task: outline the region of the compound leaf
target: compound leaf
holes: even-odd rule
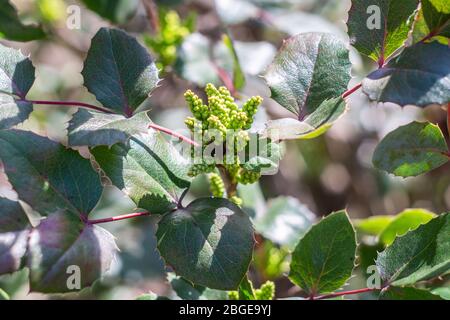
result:
[[[94,37],[86,59],[82,73],[86,87],[105,107],[115,112],[122,113],[129,117],[149,95],[157,85],[159,80],[158,75],[158,71],[153,59],[144,47],[140,45],[136,39],[123,31],[116,29],[101,28]]]
[[[187,174],[190,164],[181,154],[156,131],[151,130],[148,134],[143,134],[132,136],[126,144],[120,143],[114,145],[110,148],[106,146],[95,147],[91,151],[97,162],[115,186],[124,191],[136,204],[140,208],[145,209],[154,214],[162,214],[174,208],[181,194],[190,184],[190,179]]]
[[[93,112],[84,109],[80,109],[74,115],[69,123],[68,132],[69,146],[90,146],[90,147],[103,145],[110,146],[120,142],[125,144],[132,135],[140,133],[146,133],[151,122],[146,112],[142,112],[138,113],[131,118],[127,118],[121,115],[116,115],[103,113]]]
[[[331,214],[312,227],[299,242],[293,252],[291,261],[289,278],[296,284],[309,293],[325,293],[334,291],[342,287],[350,277],[354,266],[356,247],[356,238],[354,229],[345,211],[340,211]]]
[[[75,280],[70,279],[71,274],[78,274],[81,288],[89,286],[108,270],[117,250],[113,236],[103,228],[82,222],[80,218],[61,211],[50,216],[44,220],[31,232],[29,242],[28,266],[30,270],[30,285],[31,291],[50,293],[62,293],[81,289],[71,287],[71,284],[77,284]]]
[[[432,104],[445,104],[450,101],[450,48],[437,42],[430,43],[418,43],[405,49],[399,56],[392,60],[384,67],[373,72],[366,78],[362,82],[364,93],[372,100],[379,102],[390,102],[395,103],[401,106],[410,105],[414,105],[422,107]]]
[[[296,114],[299,120],[303,120],[307,116],[315,111],[327,100],[339,97],[346,89],[351,78],[350,74],[351,64],[349,58],[349,52],[344,43],[335,36],[321,33],[305,33],[289,38],[284,44],[265,74],[265,78],[272,94],[272,98],[288,110]]]
[[[103,189],[97,172],[93,169],[89,160],[82,157],[77,151],[66,148],[60,144],[30,132],[17,130],[0,131],[0,159],[3,164],[5,172],[14,189],[18,194],[20,199],[26,202],[35,210],[43,215],[49,215],[61,209],[66,209],[73,213],[87,217],[99,200]]]
[[[253,228],[249,217],[238,207],[226,199],[214,198],[203,198],[196,200],[185,208],[177,210],[164,216],[160,222],[157,232],[158,248],[166,263],[172,267],[178,275],[195,284],[221,290],[236,290],[247,272],[251,260],[254,243]]]
[[[381,65],[396,51],[404,44],[408,37],[415,16],[419,1],[417,0],[353,0],[347,23],[349,36],[353,45],[359,52],[368,56]]]
[[[27,216],[19,202],[0,197],[0,274],[11,273],[18,270],[21,266],[22,259],[26,252],[28,237],[31,225],[30,224]]]
[[[377,267],[382,278],[389,284],[397,286],[403,286],[413,284],[419,281],[430,279],[446,273],[450,271],[450,239],[448,235],[450,234],[450,215],[447,212],[433,219],[426,224],[420,226],[416,229],[407,233],[403,236],[396,238],[394,242],[378,255],[376,262]]]
[[[446,154],[448,150],[444,136],[438,126],[430,123],[425,123],[413,122],[407,125],[402,126],[387,135],[379,144],[375,150],[373,157],[373,165],[379,169],[384,170],[395,175],[405,177],[418,175],[434,169],[444,164],[449,160]]]

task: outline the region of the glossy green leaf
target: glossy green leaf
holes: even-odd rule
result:
[[[27,241],[31,225],[30,224],[27,216],[19,202],[0,197],[0,274],[11,273],[18,270],[22,264],[22,259],[25,254],[27,247]]]
[[[49,215],[61,209],[66,209],[72,213],[86,217],[92,210],[99,200],[103,189],[97,172],[93,169],[89,160],[82,157],[77,151],[66,148],[60,144],[30,132],[17,130],[0,131],[0,159],[3,163],[5,172],[14,189],[18,194],[20,199],[26,202],[35,210],[43,215]]]
[[[202,198],[194,201],[188,206],[165,215],[159,223],[157,232],[158,248],[166,263],[173,268],[178,275],[198,285],[221,290],[236,290],[247,272],[251,260],[254,243],[253,228],[249,218],[241,209],[226,199],[214,198]]]
[[[148,98],[153,89],[157,86],[159,80],[158,75],[158,71],[153,59],[144,47],[138,43],[136,39],[123,31],[116,29],[101,28],[92,40],[91,46],[86,59],[82,73],[84,79],[84,83],[88,90],[96,96],[97,100],[101,102],[103,106],[115,112],[122,113],[129,116],[135,111],[144,100]]]
[[[419,2],[418,0],[352,0],[352,6],[349,12],[349,17],[347,23],[349,36],[353,45],[357,50],[373,59],[373,60],[382,64],[396,51],[403,46],[407,39],[410,31]]]
[[[425,123],[413,122],[407,125],[402,126],[387,135],[379,144],[375,150],[373,157],[373,164],[377,168],[401,177],[416,176],[425,173],[447,163],[448,158],[445,154],[449,151],[444,137],[438,126],[430,123]]]
[[[243,280],[241,282],[239,286],[238,291],[239,300],[257,300],[256,297],[252,282],[249,280],[247,276],[245,276]]]
[[[263,137],[269,137],[272,141],[277,141],[297,139],[313,139],[323,134],[330,129],[334,122],[338,120],[347,110],[346,103],[342,97],[338,97],[329,100],[325,100],[317,109],[306,117],[302,122],[291,118],[287,118],[267,121],[265,129],[262,132]]]
[[[440,296],[433,294],[428,290],[420,289],[412,287],[390,287],[384,291],[380,295],[380,300],[444,300]]]
[[[450,13],[446,14],[438,11],[438,9],[433,5],[432,1],[428,0],[421,0],[421,8],[416,19],[412,35],[415,42],[419,42],[426,38],[437,37],[441,36],[446,37],[450,37]]]
[[[405,49],[399,56],[393,59],[384,67],[373,72],[363,80],[362,85],[363,91],[371,100],[379,102],[391,102],[401,106],[410,105],[414,105],[423,107],[432,104],[445,104],[450,101],[450,48],[437,42],[430,43],[418,43]]]
[[[78,272],[81,288],[89,286],[108,271],[117,249],[113,236],[106,230],[98,226],[84,223],[77,217],[62,211],[50,216],[41,222],[31,233],[29,241],[28,268],[30,269],[30,285],[31,291],[50,293],[63,293],[75,290],[71,285],[76,284],[76,280],[69,278]]]
[[[103,113],[93,112],[84,109],[80,109],[74,115],[69,123],[68,132],[69,145],[74,146],[90,146],[90,147],[103,145],[110,146],[117,143],[126,143],[131,136],[140,133],[146,133],[151,122],[146,112],[141,112],[128,119],[121,115],[116,115]]]
[[[450,286],[448,286],[448,281],[446,287],[444,283],[444,286],[442,287],[433,288],[431,292],[436,295],[439,295],[442,299],[446,300],[450,300]]]
[[[82,0],[83,3],[91,10],[95,12],[104,18],[114,23],[123,24],[127,22],[134,15],[137,10],[139,4],[139,0]]]
[[[423,209],[407,209],[396,216],[386,227],[381,233],[379,237],[382,242],[386,245],[392,244],[397,236],[401,236],[410,231],[415,229],[421,225],[421,224],[425,224],[435,217],[435,214],[427,210]]]
[[[374,216],[364,219],[354,221],[354,224],[357,231],[366,234],[378,236],[391,222],[394,218],[394,216],[378,215],[379,216]]]
[[[45,37],[45,34],[43,30],[40,26],[30,25],[26,25],[21,22],[15,7],[7,0],[2,0],[0,8],[0,33],[4,35],[4,37],[10,40],[17,41],[28,41],[41,39]]]
[[[303,204],[299,202],[296,198],[290,197],[279,197],[269,201],[265,213],[255,218],[254,222],[256,231],[268,239],[277,244],[286,246],[293,250],[300,237],[301,239],[312,225],[315,219],[315,215]]]
[[[401,237],[396,238],[394,242],[382,252],[378,254],[376,264],[383,280],[392,285],[401,286],[413,284],[419,281],[430,279],[446,273],[450,271],[450,215],[445,213]]]
[[[342,287],[350,277],[354,267],[356,247],[356,239],[354,230],[345,211],[340,211],[331,214],[312,227],[298,243],[292,255],[289,278],[297,285],[309,293],[315,293],[313,294],[332,292]]]
[[[139,208],[145,209],[154,214],[162,214],[176,207],[181,194],[190,184],[190,178],[186,175],[191,163],[186,159],[159,133],[152,130],[147,134],[136,135],[130,138],[127,144],[115,144],[110,148],[106,146],[95,147],[91,151],[97,162],[115,186],[119,188],[133,200]]]
[[[315,111],[327,100],[339,97],[346,89],[350,79],[351,64],[349,60],[349,52],[344,43],[333,35],[318,33],[307,33],[298,35],[287,40],[275,58],[265,75],[267,83],[271,90],[272,98],[282,105],[283,107],[296,114],[300,121]]]

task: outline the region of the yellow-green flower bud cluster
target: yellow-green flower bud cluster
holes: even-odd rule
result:
[[[219,174],[215,173],[210,173],[208,176],[210,185],[210,189],[213,196],[216,197],[220,198],[224,197],[225,191],[225,186],[223,181]]]
[[[272,281],[268,281],[262,285],[260,289],[255,290],[255,295],[257,300],[273,300],[275,295],[275,285]]]
[[[260,179],[261,175],[259,172],[256,172],[248,171],[244,169],[242,169],[237,177],[237,181],[242,184],[252,184],[256,182]]]

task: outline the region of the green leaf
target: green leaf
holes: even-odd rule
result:
[[[98,146],[102,145],[111,146],[117,143],[126,143],[131,136],[140,133],[146,133],[151,122],[146,112],[142,112],[138,113],[131,118],[127,118],[121,115],[117,115],[93,112],[84,109],[80,109],[74,115],[69,123],[68,132],[69,146]]]
[[[394,216],[382,215],[374,216],[364,219],[354,220],[354,224],[358,232],[366,234],[378,236],[390,223],[394,218]]]
[[[344,43],[333,35],[318,33],[306,33],[287,39],[264,76],[271,90],[272,98],[284,107],[297,115],[299,120],[303,120],[308,115],[315,111],[327,100],[339,97],[346,89],[350,79],[351,64],[349,58],[349,52]]]
[[[382,252],[378,254],[376,264],[383,280],[392,285],[401,286],[413,284],[419,281],[430,279],[446,273],[450,270],[450,239],[448,235],[450,234],[450,215],[445,213],[401,237],[396,238],[394,242]]]
[[[246,160],[243,166],[244,169],[249,171],[256,172],[267,175],[271,174],[275,174],[278,170],[279,163],[284,155],[284,150],[282,146],[277,143],[273,143],[264,139],[265,140],[258,140],[258,152],[255,154],[251,154],[249,150],[249,146],[247,147],[245,157]],[[256,148],[256,142],[255,145]]]
[[[419,43],[405,49],[399,56],[392,60],[384,67],[373,72],[366,78],[362,81],[362,87],[365,94],[372,100],[379,102],[390,102],[395,103],[401,106],[410,105],[414,105],[422,107],[432,104],[445,104],[450,101],[450,48],[437,42],[430,43]]]
[[[239,300],[257,300],[256,297],[252,282],[249,280],[247,276],[245,276],[243,280],[241,282],[238,289]]]
[[[19,202],[0,197],[0,274],[11,273],[18,270],[22,264],[21,262],[27,248],[27,241],[31,225],[30,224],[27,216]]]
[[[165,215],[160,222],[156,235],[158,240],[158,248],[166,263],[172,267],[176,273],[194,284],[221,290],[236,290],[247,272],[252,256],[253,247],[255,242],[253,236],[253,228],[249,218],[241,209],[226,199],[214,198],[202,198],[194,201],[188,206]]]
[[[141,300],[145,301],[150,300],[170,300],[169,298],[164,296],[160,296],[152,292],[144,294],[143,294],[137,297],[136,300]]]
[[[17,12],[15,7],[8,1],[4,0],[1,1],[0,14],[0,33],[4,35],[4,37],[10,40],[17,41],[28,41],[41,39],[45,37],[45,33],[40,26],[24,25],[20,20]]]
[[[303,204],[299,202],[296,198],[290,197],[279,197],[269,201],[265,213],[255,218],[254,222],[256,231],[276,244],[288,246],[292,250],[297,243],[299,238],[303,237],[308,230],[312,225],[315,219],[315,215]]]
[[[391,286],[386,290],[381,292],[380,296],[380,300],[444,300],[439,296],[431,293],[430,291],[422,289],[418,289],[413,287],[397,287]]]
[[[419,42],[426,38],[443,36],[444,37],[450,37],[450,14],[446,14],[438,11],[437,9],[430,0],[421,0],[421,8],[415,22],[413,31],[412,35],[415,42]]]
[[[135,38],[120,30],[116,29],[101,28],[94,37],[86,59],[82,73],[85,84],[89,91],[94,94],[104,107],[116,112],[131,116],[135,109],[137,109],[144,100],[148,98],[151,92],[157,85],[159,80],[158,75],[158,71],[153,59],[144,47],[139,44]]]
[[[3,300],[10,300],[10,298],[8,294],[2,289],[0,287],[0,301]]]
[[[353,45],[359,52],[368,56],[381,65],[396,51],[403,46],[408,37],[414,18],[419,1],[417,0],[353,0],[347,23],[349,36]],[[380,20],[376,21],[379,16]]]
[[[263,137],[269,137],[272,141],[277,141],[297,139],[313,139],[323,134],[330,129],[334,122],[338,120],[347,110],[345,100],[341,97],[330,99],[331,100],[326,100],[313,112],[303,121],[299,121],[291,118],[287,118],[268,121],[265,125],[265,129],[261,133]]]
[[[450,14],[450,3],[446,0],[430,0],[430,1],[437,10],[439,12]]]
[[[331,214],[312,227],[299,242],[292,255],[289,278],[297,285],[306,291],[311,294],[325,293],[332,292],[342,287],[350,277],[354,266],[356,246],[356,239],[354,230],[345,211],[340,211]]]
[[[73,213],[86,217],[98,202],[103,190],[98,173],[93,169],[89,160],[84,158],[75,150],[67,149],[62,145],[30,132],[17,130],[0,131],[0,159],[4,165],[4,169],[9,181],[21,199],[42,215],[49,215],[63,208]]]
[[[230,52],[231,55],[233,59],[233,84],[236,90],[237,89],[242,89],[244,86],[246,81],[245,76],[242,69],[238,55],[238,54],[234,45],[234,41],[231,38],[229,34],[224,34],[222,38],[223,42]]]
[[[397,236],[401,236],[410,231],[415,229],[421,225],[421,224],[425,224],[435,217],[435,214],[427,210],[423,209],[407,209],[397,215],[381,233],[379,237],[382,242],[386,245],[392,244]]]
[[[139,4],[139,0],[113,0],[115,1],[107,0],[82,0],[85,5],[91,10],[110,21],[117,24],[123,24],[127,22],[131,18],[132,18],[137,10]]]
[[[186,280],[180,277],[173,273],[168,273],[168,280],[173,289],[179,298],[183,300],[227,300],[227,292],[225,291],[216,290],[196,285],[193,285]]]
[[[384,170],[395,175],[405,177],[412,176],[416,176],[436,168],[448,162],[448,158],[445,154],[449,151],[444,137],[438,126],[430,123],[425,123],[413,122],[407,125],[402,126],[390,133],[382,140],[374,151],[373,160],[373,165],[379,169]]]
[[[147,134],[136,135],[130,138],[127,144],[115,144],[110,148],[106,146],[95,147],[91,151],[97,162],[115,186],[122,190],[136,203],[137,207],[147,210],[154,214],[163,214],[176,207],[182,192],[190,186],[190,178],[186,175],[191,163],[181,156],[173,145],[167,142],[159,132],[152,130]]]
[[[50,293],[61,293],[73,291],[70,286],[71,282],[70,276],[79,272],[81,288],[89,286],[108,270],[117,250],[114,238],[109,232],[98,226],[84,223],[77,217],[62,211],[50,216],[41,222],[39,226],[31,232],[29,242],[28,267],[30,271],[30,287],[31,291]]]
[[[449,287],[447,282],[447,286],[440,287],[434,288],[433,288],[431,292],[436,295],[439,295],[442,299],[446,300],[450,300],[450,285]]]

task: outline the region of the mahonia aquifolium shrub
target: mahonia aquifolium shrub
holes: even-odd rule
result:
[[[252,97],[245,102],[241,109],[236,102],[229,90],[224,86],[217,88],[212,84],[208,84],[205,89],[207,97],[207,104],[200,97],[190,90],[185,93],[185,97],[187,104],[194,117],[188,117],[185,121],[186,126],[190,129],[195,137],[199,137],[202,142],[202,151],[212,142],[218,145],[226,143],[226,148],[224,158],[223,156],[224,163],[220,164],[225,170],[232,184],[250,184],[258,181],[261,175],[259,172],[255,172],[249,171],[243,168],[239,158],[239,152],[243,151],[247,145],[250,139],[247,130],[251,128],[254,117],[263,100],[261,97],[257,96]],[[225,193],[225,185],[217,171],[219,165],[213,162],[208,162],[202,159],[202,163],[196,163],[191,166],[189,173],[190,176],[196,176],[203,173],[210,173],[209,178],[212,192],[215,197],[223,197]],[[240,206],[241,200],[234,194],[226,195],[234,202]],[[233,142],[229,147],[228,142],[231,138]],[[192,155],[195,156],[196,150],[192,149]]]
[[[168,67],[172,66],[176,59],[177,55],[177,48],[189,34],[191,34],[195,28],[195,22],[196,20],[195,15],[190,15],[183,21],[175,10],[170,10],[160,9],[159,12],[160,28],[155,35],[147,36],[144,38],[146,44],[157,56],[157,67],[161,70],[167,71]]]

